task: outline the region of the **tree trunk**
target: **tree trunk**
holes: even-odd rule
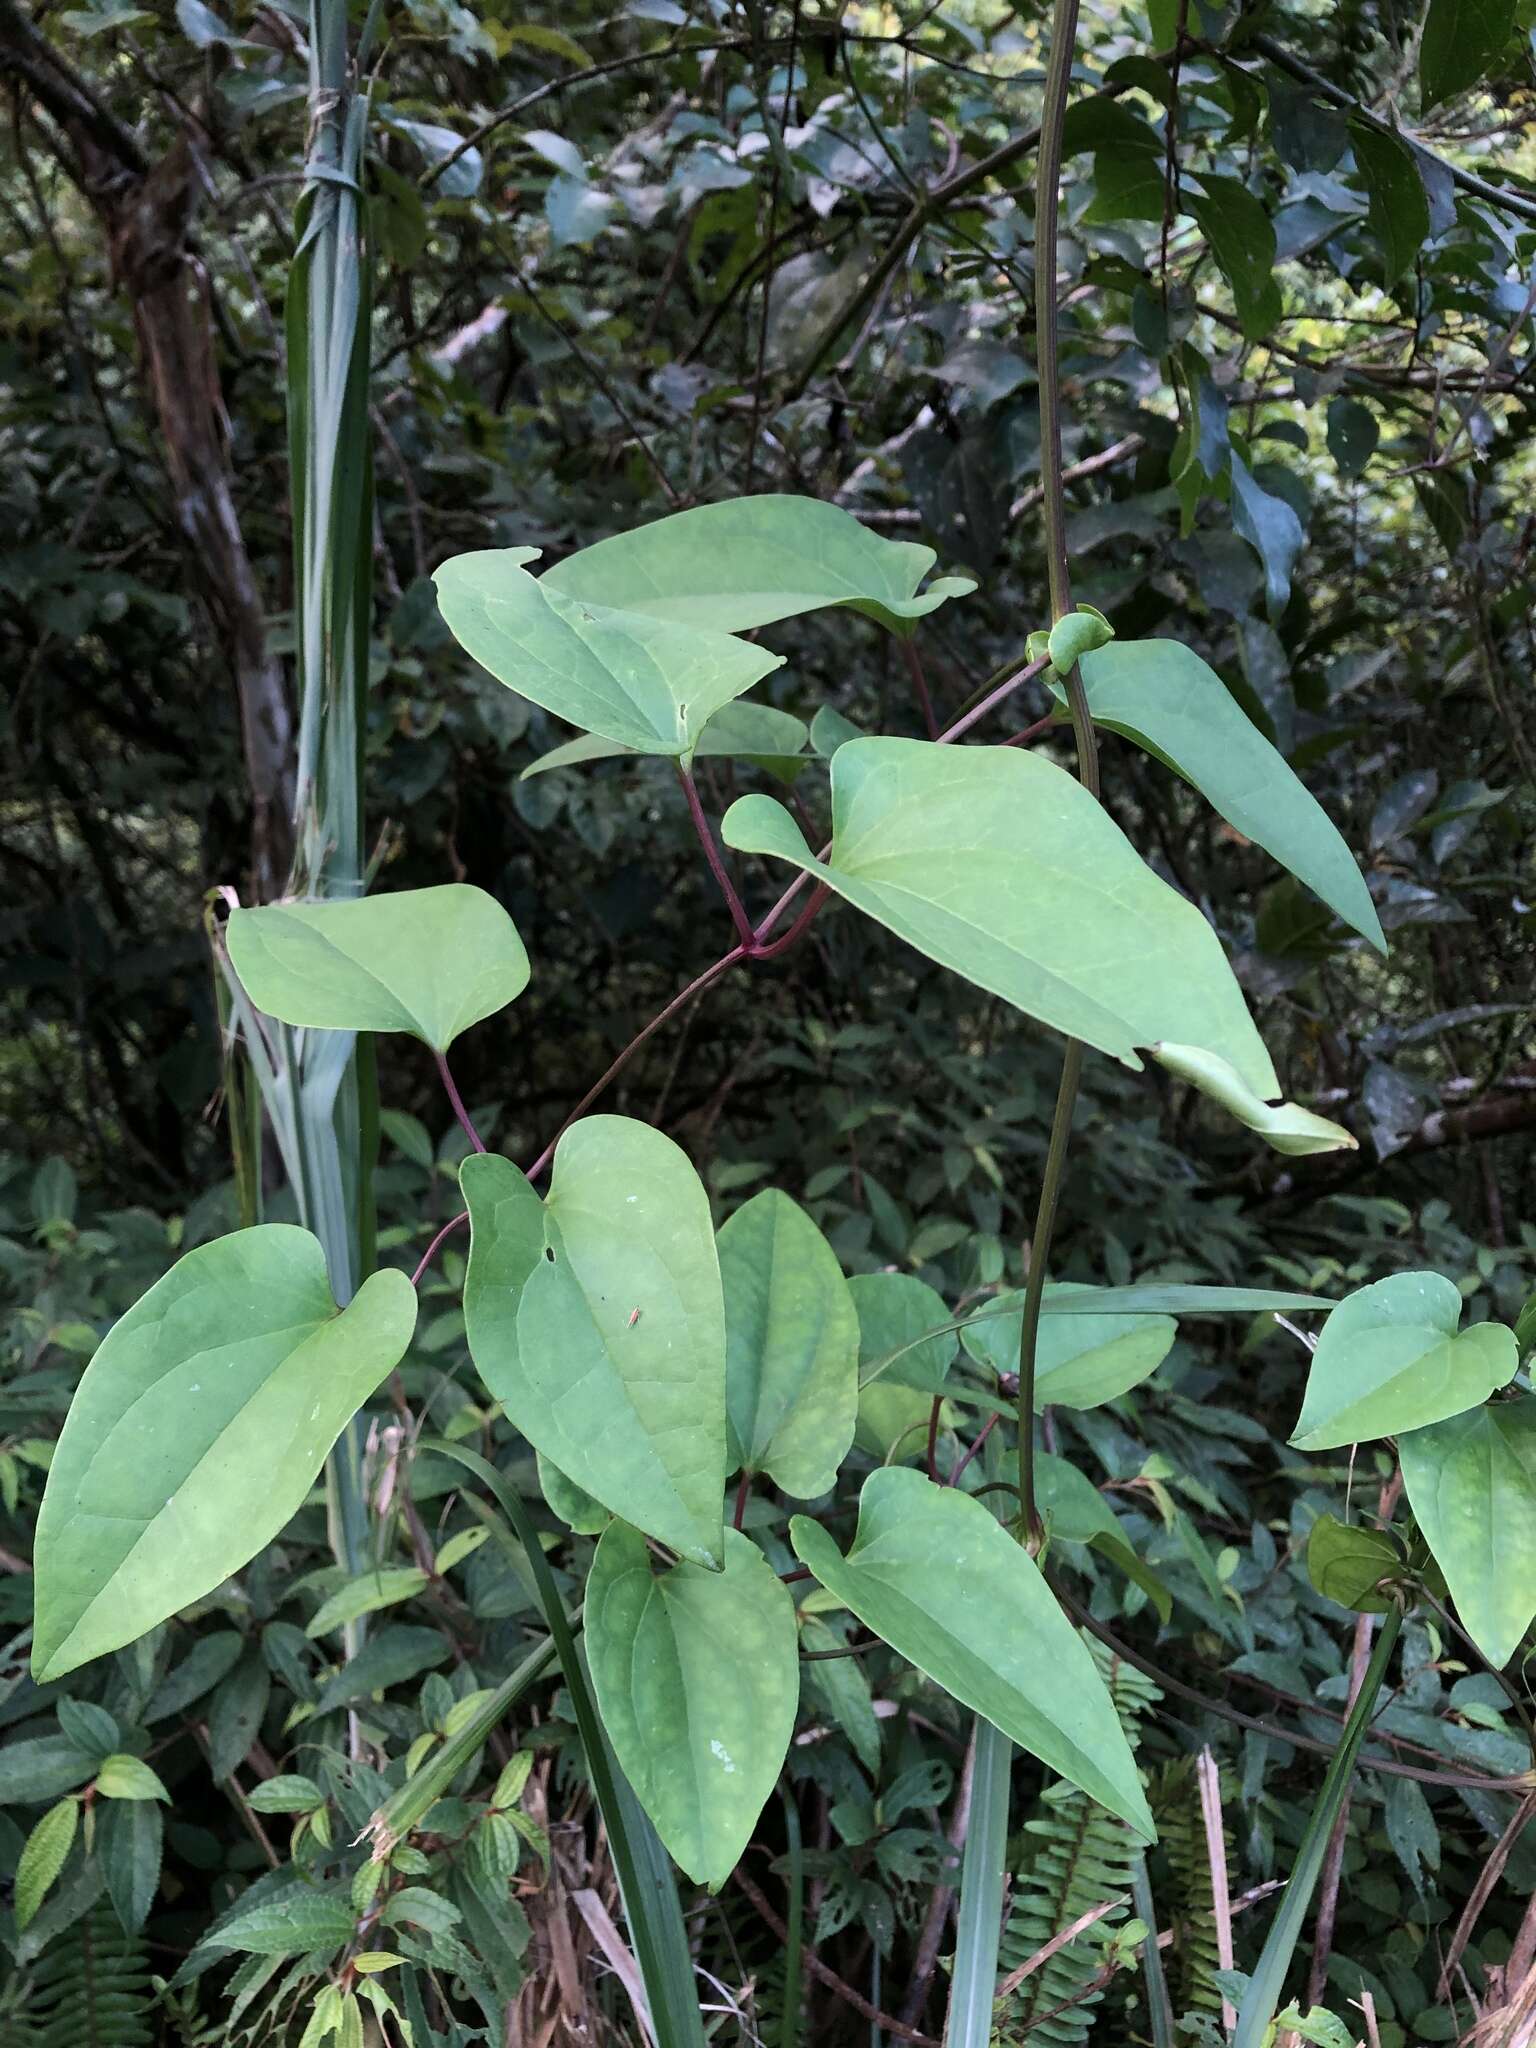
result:
[[[192,581],[227,653],[235,683],[251,808],[251,881],[257,901],[282,893],[292,852],[293,721],[280,663],[268,647],[260,595],[236,509],[226,418],[219,385],[212,308],[205,274],[190,239],[199,171],[184,133],[158,164],[148,164],[136,142],[45,40],[13,0],[0,0],[0,66],[66,172],[90,200],[104,226],[114,280],[131,300],[143,374],[162,434]]]

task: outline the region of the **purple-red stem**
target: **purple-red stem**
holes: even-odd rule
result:
[[[745,1513],[750,1495],[752,1474],[749,1469],[743,1468],[735,1499],[732,1527],[739,1532],[743,1527]]]
[[[808,927],[828,899],[830,892],[828,885],[820,884],[815,887],[807,904],[787,931],[771,943],[763,943],[754,933],[754,945],[748,957],[760,961],[773,959],[791,947]]]
[[[411,1277],[413,1287],[418,1287],[434,1255],[446,1239],[469,1220],[468,1211],[456,1215],[440,1228],[427,1248]]]
[[[950,743],[964,734],[1022,685],[1041,673],[1049,665],[1047,656],[1030,663],[1006,679],[937,737],[937,744]],[[1040,731],[1049,721],[1050,714],[1030,731]]]
[[[927,1435],[926,1460],[929,1479],[936,1485],[940,1483],[937,1458],[938,1432],[944,1396],[936,1394],[931,1404]]]
[[[692,772],[679,763],[677,771],[695,829],[713,875],[724,896],[742,945],[750,954],[754,943],[753,927],[725,865],[703,807]]]
[[[440,1051],[435,1054],[439,1074],[458,1122],[470,1141],[475,1151],[484,1153],[486,1149],[469,1116],[447,1063],[445,1054]]]
[[[1051,726],[1056,720],[1054,712],[1045,715],[1001,744],[1011,747],[1029,744]]]
[[[949,1486],[955,1486],[970,1463],[982,1448],[999,1418],[995,1412],[988,1419],[974,1441],[957,1462],[950,1475],[948,1482]]]
[[[696,996],[718,979],[739,960],[748,957],[747,947],[738,944],[691,982],[636,1034],[611,1063],[609,1067],[564,1120],[555,1135],[527,1170],[527,1179],[536,1180],[548,1167],[560,1137],[568,1127],[583,1115],[652,1034]]]
[[[805,873],[793,881],[756,927],[751,926],[721,862],[691,777],[682,775],[683,785],[695,826],[739,928],[747,922],[739,942],[687,985],[623,1048],[563,1122],[553,1138],[527,1170],[527,1178],[535,1181],[548,1167],[561,1134],[593,1105],[653,1033],[740,961],[775,958],[799,937],[826,900],[828,885],[818,883],[813,896],[790,929],[770,945],[769,936],[793,902],[811,882]],[[935,744],[948,744],[972,728],[979,719],[1047,665],[1043,660],[1028,664],[992,691],[981,703],[938,735]],[[1027,738],[1050,721],[1047,717],[1019,738]],[[824,858],[829,848],[824,845],[819,857]]]

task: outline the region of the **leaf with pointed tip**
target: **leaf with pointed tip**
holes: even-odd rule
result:
[[[1147,1593],[1164,1624],[1172,1617],[1172,1596],[1165,1584],[1134,1550],[1112,1510],[1090,1479],[1065,1459],[1038,1451],[1033,1465],[1036,1503],[1051,1541],[1081,1542],[1109,1560],[1118,1570]],[[1018,1456],[1012,1452],[1003,1460],[1003,1471],[1016,1481]]]
[[[1156,1836],[1132,1754],[1111,1699],[1087,1649],[1063,1613],[1026,1549],[1008,1534],[981,1503],[957,1489],[938,1487],[911,1467],[889,1467],[873,1473],[862,1489],[855,1540],[845,1557],[824,1529],[805,1516],[792,1518],[789,1534],[797,1554],[822,1584],[903,1657],[1031,1754],[1114,1812],[1150,1842]]]
[[[614,1512],[694,1562],[719,1570],[725,1473],[725,1328],[720,1276],[707,1195],[686,1155],[661,1133],[628,1118],[596,1115],[569,1126],[556,1147],[548,1197],[542,1203],[520,1170],[497,1154],[470,1155],[460,1169],[472,1229],[464,1303],[469,1344],[479,1373],[516,1428],[575,1485]]]
[[[1119,1397],[1149,1377],[1164,1361],[1178,1332],[1172,1317],[1137,1315],[1046,1315],[1041,1316],[1036,1349],[1035,1407],[1038,1411],[1051,1404],[1087,1410]],[[1001,1374],[1018,1372],[1023,1294],[1004,1296],[994,1305],[1001,1310],[1016,1302],[1017,1309],[966,1327],[961,1339],[972,1356]]]
[[[403,1355],[416,1323],[416,1295],[405,1274],[388,1268],[369,1277],[344,1311],[333,1300],[322,1247],[307,1230],[272,1223],[243,1230],[190,1251],[117,1322],[96,1352],[80,1383],[53,1458],[38,1524],[33,1672],[42,1683],[128,1642],[214,1589],[272,1540],[301,1506],[341,1429]]]
[[[550,1510],[576,1534],[599,1536],[611,1521],[610,1511],[572,1481],[541,1453],[536,1453],[536,1461],[541,1491]]]
[[[15,1924],[20,1932],[35,1918],[45,1896],[59,1877],[75,1838],[81,1809],[76,1798],[64,1798],[51,1807],[34,1826],[23,1847],[14,1873],[14,1898]]]
[[[917,543],[889,541],[837,506],[790,494],[763,494],[692,508],[589,546],[547,571],[542,583],[569,596],[593,599],[653,618],[736,633],[827,606],[847,605],[901,634],[947,600],[975,589],[972,578],[947,577],[914,594],[936,558],[932,549]]]
[[[1430,235],[1430,213],[1424,183],[1415,155],[1405,140],[1361,121],[1352,121],[1349,132],[1357,170],[1366,187],[1370,227],[1381,249],[1384,280],[1389,290],[1419,254]]]
[[[315,1951],[341,1950],[355,1931],[357,1915],[345,1892],[322,1892],[302,1881],[234,1911],[216,1923],[200,1944],[203,1950],[233,1949],[253,1954],[281,1957]]]
[[[803,721],[774,707],[736,700],[714,715],[700,734],[694,751],[696,757],[740,757],[774,760],[791,759],[803,751],[809,734]],[[519,779],[525,781],[547,771],[612,758],[641,758],[642,750],[588,734],[550,750],[523,770]]]
[[[1286,1156],[1307,1156],[1339,1150],[1357,1149],[1357,1141],[1347,1129],[1292,1102],[1266,1103],[1248,1087],[1227,1061],[1196,1047],[1166,1043],[1152,1047],[1153,1057],[1169,1071],[1195,1087],[1246,1126],[1260,1134],[1271,1147]]]
[[[443,1053],[460,1033],[515,1000],[528,985],[529,959],[512,919],[494,898],[470,884],[448,884],[347,901],[286,903],[232,912],[225,931],[231,962],[254,1006],[284,1022],[305,1028],[407,1032]]]
[[[810,1500],[830,1489],[853,1439],[858,1403],[859,1320],[843,1269],[819,1228],[797,1203],[777,1189],[764,1189],[735,1213],[719,1232],[717,1242],[725,1304],[727,1335],[726,1387],[730,1467],[767,1473],[786,1494]]]
[[[734,849],[778,857],[826,884],[924,953],[1042,1021],[1140,1069],[1136,1048],[1169,1039],[1219,1052],[1261,1097],[1279,1094],[1275,1072],[1216,936],[1202,915],[1149,869],[1114,822],[1072,775],[1037,755],[999,747],[951,747],[894,738],[864,738],[841,746],[831,763],[834,834],[829,862],[813,857],[792,815],[766,794],[739,798],[726,813],[721,834]]]
[[[95,1782],[95,1793],[104,1798],[128,1801],[151,1800],[169,1803],[170,1796],[157,1773],[139,1757],[124,1752],[106,1757],[100,1765]]]
[[[1462,1622],[1482,1654],[1497,1670],[1514,1654],[1536,1614],[1536,1396],[1492,1404],[1401,1435],[1399,1451],[1403,1479],[1414,1517],[1444,1577]]]
[[[155,1800],[112,1801],[97,1813],[95,1844],[109,1896],[124,1932],[135,1933],[143,1926],[159,1887],[163,1848],[163,1818]]]
[[[1248,718],[1220,678],[1193,650],[1174,640],[1116,641],[1085,656],[1079,668],[1095,724],[1120,734],[1146,749],[1199,791],[1223,818],[1269,853],[1384,954],[1387,950],[1379,919],[1353,855],[1331,820],[1280,754]]]
[[[1298,513],[1287,499],[1264,488],[1234,447],[1229,458],[1233,528],[1257,552],[1265,574],[1267,608],[1272,619],[1279,617],[1290,600],[1292,568],[1306,538]]]
[[[613,605],[611,590],[600,599],[565,593],[550,573],[536,580],[522,565],[539,553],[538,549],[484,550],[452,558],[434,573],[439,610],[460,645],[496,678],[557,716],[591,733],[644,753],[682,756],[690,754],[711,717],[781,664],[784,658],[723,632]]]
[[[400,1604],[422,1592],[430,1582],[428,1573],[416,1565],[373,1569],[347,1582],[325,1600],[305,1628],[306,1637],[315,1639],[348,1625],[363,1616]]]
[[[1276,240],[1274,226],[1261,201],[1238,179],[1205,173],[1201,178],[1203,193],[1187,195],[1186,204],[1210,244],[1213,255],[1230,285],[1239,322],[1247,340],[1263,340],[1279,322],[1284,305],[1276,273]]]
[[[723,1571],[709,1573],[687,1562],[657,1573],[640,1532],[617,1520],[601,1537],[587,1583],[583,1628],[598,1705],[620,1766],[671,1854],[692,1880],[717,1889],[729,1875],[747,1844],[787,1753],[799,1695],[795,1613],[790,1594],[753,1543],[734,1529],[725,1530]]]
[[[1314,1588],[1328,1600],[1359,1613],[1386,1614],[1393,1598],[1383,1584],[1403,1577],[1404,1559],[1395,1541],[1383,1530],[1346,1523],[1328,1512],[1318,1516],[1309,1534],[1306,1555],[1308,1575]]]
[[[1311,1363],[1301,1413],[1291,1442],[1305,1451],[1325,1449],[1426,1427],[1479,1405],[1514,1375],[1518,1359],[1513,1333],[1500,1324],[1480,1323],[1458,1335],[1463,1299],[1454,1283],[1434,1272],[1399,1273],[1355,1291],[1333,1310],[1322,1330]]]

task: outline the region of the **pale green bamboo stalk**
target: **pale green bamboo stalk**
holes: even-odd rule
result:
[[[372,473],[367,411],[369,278],[361,183],[367,108],[349,51],[346,0],[310,0],[309,150],[286,308],[296,664],[300,712],[292,893],[330,899],[364,893],[361,744],[371,608]],[[353,1033],[271,1027],[274,1122],[288,1133],[287,1164],[302,1219],[323,1245],[336,1298],[344,1306],[373,1265],[371,1162],[377,1115],[370,1042],[360,1051]],[[355,1573],[368,1561],[368,1520],[362,1485],[362,1418],[346,1430],[328,1465],[331,1535],[338,1561]]]

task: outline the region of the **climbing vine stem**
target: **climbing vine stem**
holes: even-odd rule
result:
[[[1066,539],[1056,289],[1060,178],[1064,127],[1077,32],[1078,0],[1055,0],[1036,178],[1035,307],[1040,419],[1042,507],[1052,624],[1073,609]],[[1072,1039],[1066,1046],[1029,1255],[1019,1352],[1018,1430],[1023,1534],[1033,1544],[1040,1532],[1034,1490],[1034,1407],[1038,1331],[1049,1251],[1059,1204],[1084,1053],[1083,1044]],[[1099,778],[1096,743],[1080,676],[1075,663],[1064,679],[1077,750],[1078,775],[1085,788],[1097,799]]]

